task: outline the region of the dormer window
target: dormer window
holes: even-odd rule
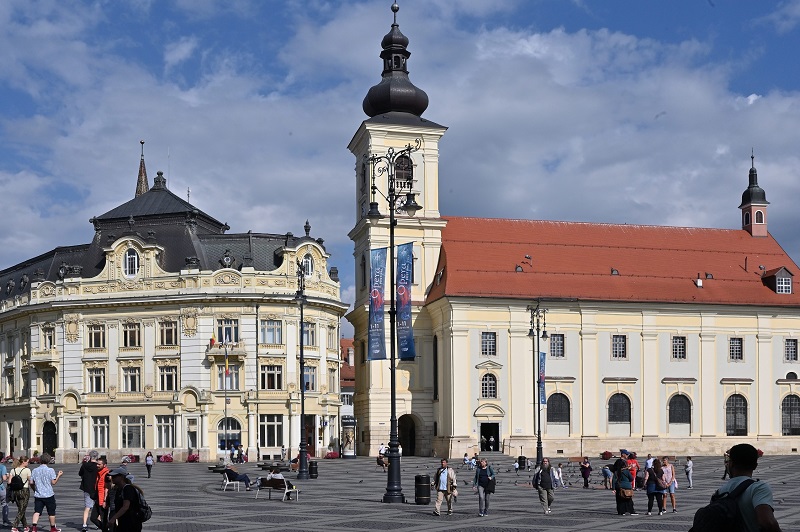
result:
[[[776,292],[779,294],[792,294],[792,281],[791,277],[777,277],[776,280]]]
[[[312,257],[310,254],[306,254],[303,258],[303,266],[306,278],[311,277],[314,270],[314,262]]]
[[[137,252],[133,249],[128,249],[125,254],[123,268],[125,277],[132,278],[138,273],[139,267],[139,256]]]

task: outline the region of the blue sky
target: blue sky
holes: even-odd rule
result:
[[[362,98],[380,76],[379,42],[391,25],[390,2],[147,0],[81,2],[9,0],[0,3],[0,184],[4,207],[0,211],[0,269],[58,246],[88,242],[94,234],[88,220],[133,197],[142,138],[150,178],[163,169],[171,189],[183,197],[190,186],[192,203],[241,232],[301,233],[306,218],[312,223],[312,236],[324,238],[342,278],[344,299],[351,302],[353,290],[352,244],[346,236],[356,220],[354,161],[345,147],[363,119]],[[704,0],[460,0],[401,0],[398,23],[410,42],[409,77],[431,97],[425,117],[450,127],[440,146],[441,213],[457,215],[738,228],[740,195],[746,187],[752,147],[760,180],[770,202],[769,229],[796,260],[800,257],[800,212],[794,205],[800,194],[800,71],[795,51],[800,49],[800,0],[772,1]]]

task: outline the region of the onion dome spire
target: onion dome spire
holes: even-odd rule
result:
[[[141,149],[141,156],[138,176],[135,197],[140,196],[145,193],[149,190],[149,184],[147,175],[146,170],[143,149],[145,141],[140,139]]]
[[[742,202],[739,208],[749,205],[768,205],[765,192],[758,184],[757,177],[757,171],[754,165],[754,154],[751,150],[751,168],[749,171],[749,185],[742,195]]]
[[[394,14],[394,21],[389,32],[384,37],[381,42],[382,50],[380,56],[383,60],[384,67],[381,82],[370,88],[362,104],[364,112],[370,117],[389,112],[404,112],[419,116],[425,111],[428,105],[428,97],[426,93],[411,83],[408,77],[407,63],[410,53],[407,49],[409,41],[407,37],[402,34],[397,23],[397,13],[399,9],[398,3],[393,3],[391,9]]]

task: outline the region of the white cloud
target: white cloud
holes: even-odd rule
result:
[[[198,45],[198,40],[194,37],[183,37],[177,41],[166,44],[164,52],[164,64],[167,71],[192,57],[192,56]]]
[[[784,34],[793,30],[800,21],[800,0],[786,0],[779,5],[774,11],[758,20],[758,21],[772,25],[779,34]]]

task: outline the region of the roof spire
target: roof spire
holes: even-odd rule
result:
[[[149,185],[146,170],[143,149],[145,142],[144,140],[140,140],[141,148],[141,156],[138,176],[135,197],[137,197],[145,193],[149,190]]]
[[[393,23],[390,30],[381,41],[382,51],[380,55],[383,61],[382,79],[380,83],[370,88],[363,102],[362,107],[365,113],[371,117],[381,114],[392,112],[402,112],[420,116],[426,109],[428,105],[428,97],[425,92],[412,84],[408,78],[407,61],[410,55],[407,49],[409,41],[401,32],[397,23],[397,13],[400,9],[396,2],[391,7],[393,14]]]

